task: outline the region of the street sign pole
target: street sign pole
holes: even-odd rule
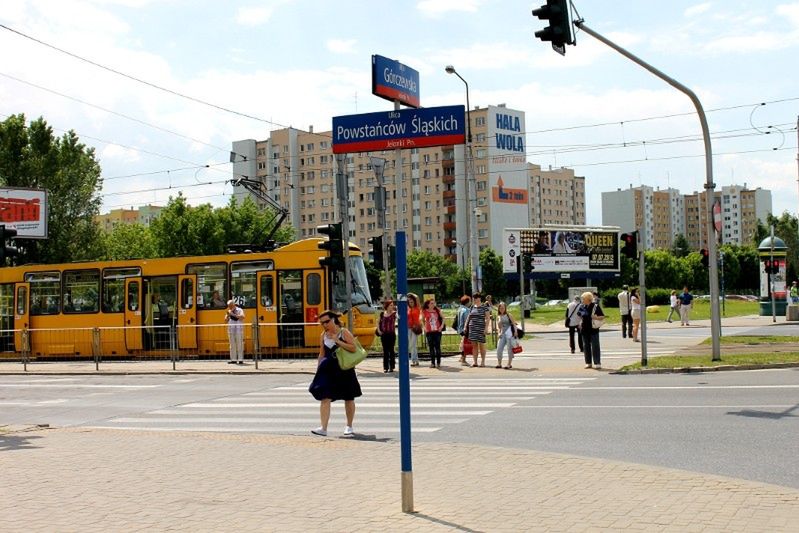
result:
[[[396,231],[397,302],[399,346],[399,400],[400,422],[401,466],[401,487],[402,511],[408,513],[414,512],[411,434],[410,399],[410,378],[408,348],[407,285],[406,244],[405,231]]]

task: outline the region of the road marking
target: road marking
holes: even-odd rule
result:
[[[162,423],[173,423],[177,424],[194,423],[251,423],[259,425],[267,425],[277,423],[281,423],[285,424],[286,422],[311,424],[319,421],[318,413],[316,416],[309,415],[305,417],[297,417],[290,419],[275,417],[196,417],[191,419],[183,418],[156,418],[157,422]],[[122,423],[152,423],[155,419],[144,417],[120,417],[113,420]],[[440,420],[425,420],[425,423],[448,424],[456,424],[464,422],[467,418],[448,418]],[[363,413],[358,413],[358,420],[363,420],[363,418],[369,418],[369,416]]]
[[[59,404],[64,403],[70,401],[67,399],[55,399],[51,400],[46,400],[40,401],[37,403],[41,405],[48,404]]]
[[[39,379],[28,379],[22,380],[6,381],[0,382],[0,385],[11,384],[41,383],[63,382],[72,381],[78,381],[78,378],[43,378]]]
[[[481,416],[492,413],[492,410],[454,410],[450,411],[419,411],[413,413],[413,417],[442,416]],[[160,410],[150,411],[146,414],[159,415],[217,415],[221,413],[217,410],[193,410],[171,409],[162,409]],[[393,416],[399,414],[398,406],[396,410],[374,411],[365,406],[359,404],[357,411],[358,418],[362,415],[385,416]],[[298,406],[292,409],[291,413],[285,413],[285,417],[289,418],[293,416],[297,413],[306,411],[310,413],[318,414],[319,410],[318,405],[310,404],[307,406]],[[243,409],[236,411],[236,414],[265,414],[264,410]],[[281,416],[282,412],[272,412],[268,414],[272,417]]]
[[[91,389],[95,388],[100,389],[104,388],[115,389],[146,389],[159,387],[162,385],[111,385],[89,384],[67,383],[63,384],[27,383],[23,384],[19,383],[0,383],[0,389],[5,388],[58,388],[62,389],[69,388],[86,388]]]
[[[466,385],[462,386],[427,386],[417,389],[412,385],[410,390],[431,391],[504,391],[512,390],[516,391],[537,390],[565,390],[571,387],[560,385],[515,386],[504,386],[500,385],[494,386],[481,386],[477,385],[473,386]],[[362,391],[396,391],[398,387],[386,386],[361,386]],[[298,387],[284,388],[281,390],[288,390],[307,391],[308,387]]]
[[[791,384],[787,385],[707,385],[685,386],[618,386],[619,387],[590,386],[578,387],[571,389],[575,391],[594,390],[611,390],[615,391],[630,390],[702,390],[719,389],[723,390],[727,389],[731,390],[738,389],[794,389],[799,388],[799,384]]]
[[[184,432],[213,432],[256,433],[261,432],[278,433],[291,433],[295,434],[300,430],[295,426],[290,426],[266,428],[255,432],[251,426],[234,427],[206,426],[179,427],[135,426],[91,425],[93,426],[82,426],[83,427],[94,429],[126,430],[133,431],[148,431],[171,432],[177,431]],[[375,433],[400,433],[400,427],[383,427],[364,425],[357,425],[355,433],[356,437],[368,432]],[[444,429],[441,427],[413,427],[413,433],[432,433]],[[336,437],[336,434],[329,430],[330,437]],[[306,433],[313,438],[314,436],[310,434],[310,428]],[[318,418],[316,422],[318,425]]]
[[[517,405],[510,407],[514,409],[593,409],[597,408],[604,409],[706,409],[710,408],[725,409],[747,409],[758,408],[781,409],[793,408],[797,406],[792,404],[780,405],[596,405],[592,404],[588,406],[584,405]]]
[[[265,407],[292,407],[297,405],[294,403],[227,403],[222,404],[218,403],[206,403],[195,403],[185,404],[181,407],[188,408],[221,408],[226,409],[240,407]],[[502,408],[514,405],[514,403],[484,403],[413,403],[412,407],[418,408],[439,407],[444,407],[448,406],[457,407],[480,408]],[[397,403],[358,403],[358,409],[368,406],[384,408],[397,406]]]

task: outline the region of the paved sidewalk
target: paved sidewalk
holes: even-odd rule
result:
[[[0,502],[0,531],[303,531],[483,531],[487,532],[556,531],[794,532],[799,521],[799,490],[703,474],[550,453],[447,443],[425,443],[414,448],[414,514],[401,512],[399,443],[369,436],[356,439],[285,436],[95,430],[78,429],[40,430],[0,435],[0,470],[3,474]]]
[[[97,371],[92,360],[60,362],[42,360],[29,363],[25,372],[22,362],[0,361],[0,375],[27,374],[112,374],[207,373],[221,374],[258,373],[313,374],[316,368],[316,359],[294,360],[279,360],[273,359],[260,361],[258,370],[250,359],[244,366],[228,365],[226,360],[196,360],[188,359],[177,361],[174,372],[170,360],[101,361]],[[521,341],[526,351],[514,359],[514,370],[535,371],[545,373],[565,373],[584,372],[582,354],[569,354],[567,347],[568,334],[561,322],[545,326],[528,324],[526,337]],[[621,338],[619,324],[615,324],[601,330],[603,368],[609,372],[641,359],[633,348],[640,349],[640,345]],[[784,317],[778,317],[776,324],[770,316],[743,316],[723,319],[722,327],[734,327],[783,326],[799,328],[799,323],[786,323]],[[694,320],[691,327],[680,328],[679,324],[653,320],[648,323],[650,339],[665,329],[690,331],[701,326],[709,326],[709,320]],[[460,365],[457,357],[445,357],[443,363],[444,371],[470,375],[469,369]],[[687,336],[685,338],[675,337],[670,341],[669,350],[674,351],[686,346],[694,346],[703,339]],[[382,372],[382,358],[372,357],[358,367],[360,372]],[[501,374],[508,371],[492,369],[496,362],[495,352],[489,351],[486,358],[486,369],[476,369],[471,372],[492,373],[496,372]],[[415,375],[439,372],[426,368],[424,361],[421,366],[412,368]],[[649,342],[653,349],[657,347],[657,343]]]

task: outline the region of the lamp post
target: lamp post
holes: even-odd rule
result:
[[[447,65],[444,70],[449,74],[454,74],[464,83],[466,90],[466,111],[467,131],[466,148],[467,152],[465,164],[465,168],[467,199],[467,229],[470,263],[472,291],[477,292],[481,290],[479,275],[479,252],[476,207],[476,191],[475,176],[473,166],[472,141],[470,114],[469,87],[468,83],[456,70],[453,65]]]
[[[452,240],[452,244],[460,248],[460,254],[457,254],[461,261],[461,266],[462,270],[465,270],[465,263],[466,265],[464,249],[469,243],[468,242],[464,243],[458,243],[457,240]],[[465,286],[465,278],[462,277],[462,295],[466,295]]]

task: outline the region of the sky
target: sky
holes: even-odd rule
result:
[[[270,130],[288,127],[330,131],[333,116],[391,110],[394,104],[371,94],[371,55],[377,54],[397,60],[419,71],[421,103],[424,107],[465,104],[465,85],[443,68],[452,64],[468,83],[471,106],[506,105],[526,112],[526,149],[528,160],[545,168],[567,166],[586,179],[587,224],[601,225],[601,192],[644,185],[662,189],[673,187],[685,194],[703,190],[706,178],[700,122],[688,97],[580,30],[563,57],[532,35],[546,25],[530,13],[545,1],[451,0],[340,1],[306,0],[0,0],[0,120],[22,112],[30,120],[43,116],[58,135],[73,129],[85,144],[94,147],[103,170],[102,212],[148,204],[164,205],[181,191],[191,204],[225,205],[231,197],[229,152],[234,139],[267,139]],[[797,120],[799,109],[799,1],[741,0],[707,1],[575,0],[572,5],[585,24],[692,89],[703,103],[711,130],[715,188],[732,184],[771,189],[774,213],[798,213]]]

